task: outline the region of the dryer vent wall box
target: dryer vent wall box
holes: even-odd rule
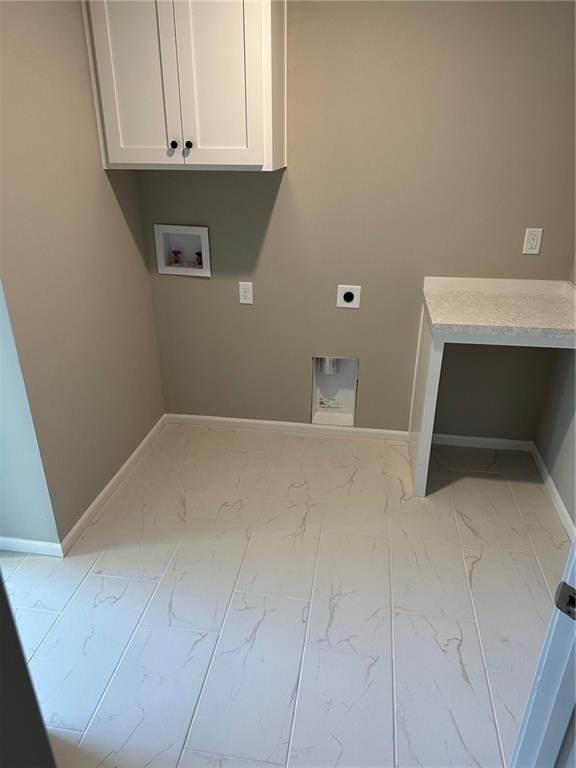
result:
[[[208,227],[182,226],[154,224],[158,270],[159,274],[168,274],[192,277],[211,277],[211,267],[208,231]]]
[[[286,166],[286,0],[229,0],[225,2],[200,2],[196,0],[141,0],[137,2],[119,2],[115,0],[87,0],[84,7],[104,166],[108,168],[277,170]]]
[[[325,357],[314,357],[313,362],[312,412],[312,423],[341,426],[353,426],[355,419],[356,398],[358,375],[358,360],[353,358]]]

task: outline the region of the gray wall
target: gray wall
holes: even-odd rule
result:
[[[435,432],[449,434],[489,437],[495,436],[520,440],[533,440],[538,431],[542,410],[545,406],[548,388],[555,357],[555,350],[523,348],[449,344],[445,348],[435,420]]]
[[[116,176],[114,190],[101,166],[81,7],[79,2],[3,2],[1,33],[2,75],[1,150],[2,278],[60,538],[64,536],[160,416],[163,406],[149,279],[131,230],[136,200],[131,176]]]
[[[556,358],[546,399],[546,403],[535,442],[542,457],[572,519],[576,523],[576,463],[575,448],[576,444],[575,421],[575,367],[576,363],[574,350],[555,352]]]
[[[41,540],[54,542],[58,541],[58,535],[26,392],[2,287],[0,283],[0,503],[0,537]]]
[[[148,172],[139,174],[166,403],[168,411],[301,421],[310,419],[311,359],[313,355],[357,356],[360,360],[357,423],[361,426],[407,429],[421,287],[425,274],[567,279],[574,255],[574,8],[572,3],[292,2],[289,6],[288,169],[283,173]],[[152,229],[154,222],[209,225],[214,276],[210,281],[155,275]],[[525,438],[535,424],[547,371],[523,379],[523,416],[507,386],[482,416],[483,433]],[[362,308],[355,312],[335,309],[337,282],[363,285]],[[544,226],[545,234],[541,256],[521,256],[524,227]],[[463,410],[458,424],[439,423],[439,431],[478,432],[478,415]],[[254,280],[255,305],[238,306],[237,280]],[[480,374],[488,363],[481,351],[453,365]],[[541,358],[528,355],[511,376],[540,367]],[[443,398],[457,394],[460,378],[451,376],[443,382]],[[479,403],[484,393],[469,375]]]

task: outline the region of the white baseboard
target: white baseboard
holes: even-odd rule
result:
[[[571,540],[576,537],[576,525],[572,520],[568,511],[562,499],[555,483],[542,457],[535,444],[533,444],[531,451],[532,456],[542,478],[556,510]]]
[[[8,537],[0,537],[0,550],[38,555],[45,555],[57,557],[63,557],[63,551],[61,543]]]
[[[236,428],[304,434],[315,434],[327,436],[337,436],[371,438],[404,443],[408,442],[408,432],[404,431],[357,427],[353,426],[340,426],[293,422],[212,416],[181,414],[165,414],[166,423],[173,423],[225,428]]]
[[[98,495],[63,539],[61,544],[63,556],[67,553],[79,537],[84,529],[119,485],[142,454],[165,426],[167,417],[163,415],[148,433],[116,473]]]
[[[69,551],[84,529],[120,484],[142,454],[168,423],[225,428],[238,428],[299,434],[315,434],[336,437],[340,436],[370,438],[405,443],[409,440],[407,431],[325,425],[306,423],[182,414],[164,414],[94,500],[60,543],[0,537],[0,549],[11,551],[62,557]],[[570,537],[575,538],[576,527],[540,454],[532,441],[440,434],[433,434],[433,444],[530,452],[534,460],[560,518]]]
[[[438,445],[478,448],[531,452],[533,445],[533,441],[529,440],[517,440],[501,438],[446,434],[434,433],[432,440],[433,444]]]

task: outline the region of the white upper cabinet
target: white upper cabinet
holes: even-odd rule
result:
[[[272,171],[285,166],[285,0],[89,0],[87,15],[105,164],[109,167],[241,168]]]

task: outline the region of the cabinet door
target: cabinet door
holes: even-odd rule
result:
[[[190,165],[263,165],[262,137],[262,28],[260,0],[174,0],[183,136],[184,142],[192,142],[192,148],[184,150],[185,164]]]
[[[95,63],[100,95],[102,119],[108,162],[112,164],[183,164],[183,152],[178,83],[173,4],[171,0],[90,0],[89,6]],[[171,142],[177,142],[177,149],[170,148]]]

